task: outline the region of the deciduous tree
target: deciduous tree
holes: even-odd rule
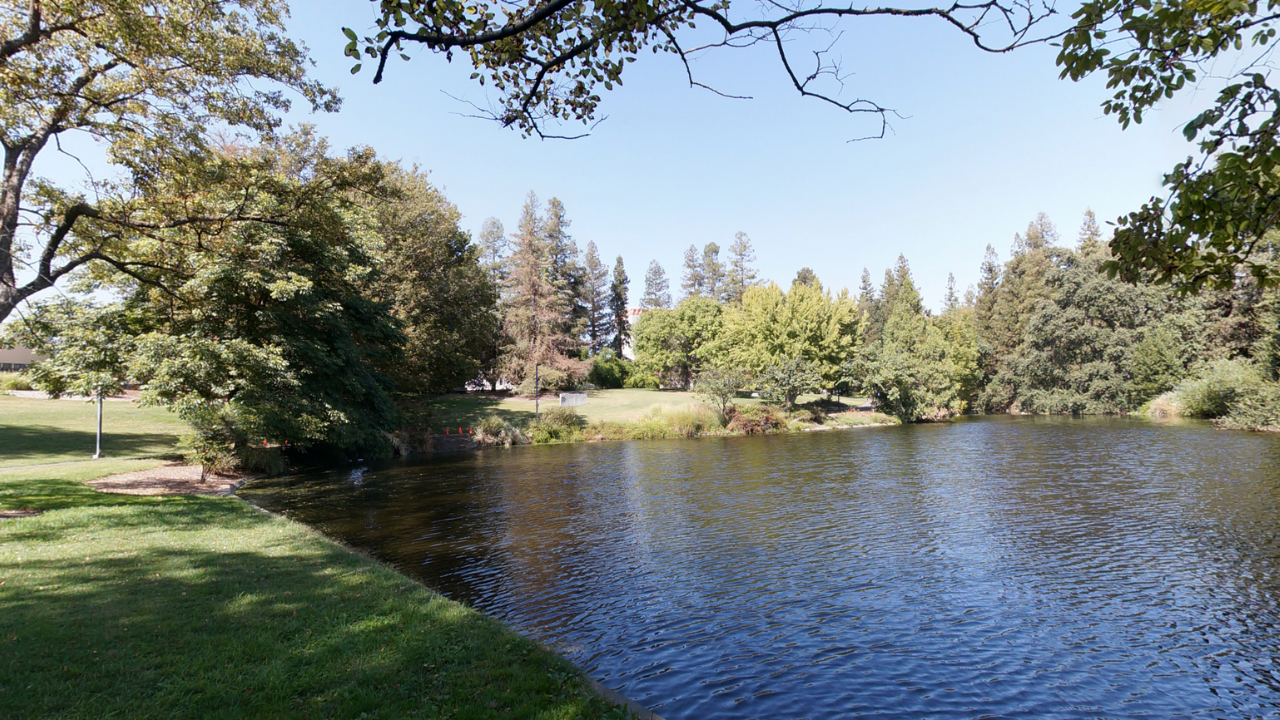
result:
[[[12,0],[0,9],[0,141],[5,149],[0,194],[0,321],[22,302],[88,264],[109,264],[124,273],[144,267],[130,253],[134,239],[180,226],[219,228],[229,221],[254,221],[243,202],[214,206],[149,202],[168,175],[192,171],[189,159],[210,147],[210,132],[227,130],[255,135],[274,132],[290,102],[287,91],[316,110],[337,108],[336,95],[305,76],[310,63],[305,48],[285,36],[286,6],[271,0],[35,0],[20,4]],[[36,159],[68,133],[84,133],[100,142],[122,180],[85,179],[86,192],[74,191],[31,177]],[[35,273],[21,285],[17,274],[22,266]]]

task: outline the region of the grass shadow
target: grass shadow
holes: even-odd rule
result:
[[[293,523],[264,515],[233,501],[195,498],[143,507],[79,508],[0,525],[0,640],[0,717],[329,717],[576,718],[601,717],[614,711],[588,690],[571,666],[483,615],[452,602]]]

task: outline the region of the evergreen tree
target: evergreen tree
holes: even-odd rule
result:
[[[508,380],[518,383],[531,374],[533,362],[559,367],[566,355],[575,352],[577,342],[575,338],[565,333],[566,318],[570,316],[569,295],[556,282],[557,275],[553,270],[552,249],[544,232],[544,223],[539,214],[540,204],[535,194],[530,192],[523,207],[517,231],[512,237],[513,251],[509,259],[504,302],[504,323],[506,332],[514,344],[507,354],[504,364]]]
[[[583,299],[586,292],[585,271],[579,261],[579,251],[574,240],[567,232],[570,224],[563,204],[554,197],[548,201],[545,215],[542,221],[540,230],[547,248],[550,262],[548,270],[552,284],[564,295],[565,314],[562,320],[561,333],[576,339],[586,334],[589,310]]]
[[[1055,245],[1059,240],[1059,235],[1055,227],[1046,214],[1041,211],[1028,226],[1026,235],[1015,234],[1013,253],[1015,256],[1042,249],[1051,245]]]
[[[1079,248],[1081,253],[1087,255],[1099,249],[1101,245],[1101,232],[1094,213],[1091,209],[1086,209],[1079,233]]]
[[[615,263],[610,291],[609,308],[612,315],[612,323],[614,327],[613,350],[621,358],[623,349],[630,337],[630,330],[627,317],[628,307],[628,289],[629,279],[625,271],[622,257],[618,256]]]
[[[668,280],[664,270],[657,260],[652,260],[648,267],[645,277],[645,288],[641,303],[641,307],[648,310],[661,308],[669,309],[672,305]]]
[[[695,246],[691,245],[684,253],[682,278],[681,287],[684,298],[697,297],[704,294],[705,283],[701,259]]]
[[[959,299],[956,292],[956,285],[953,273],[949,273],[946,288],[946,293],[944,297],[944,311],[956,310],[959,306]]]
[[[702,272],[703,293],[714,300],[721,301],[726,292],[726,273],[724,264],[719,261],[718,255],[720,247],[715,243],[710,241],[704,247],[700,264]]]
[[[876,298],[875,295],[875,290],[871,280],[871,276],[868,269],[864,267],[862,272],[858,298],[859,306],[865,311],[869,311]]]
[[[995,250],[992,246],[988,243],[983,261],[980,267],[980,277],[974,304],[975,312],[975,324],[980,335],[985,338],[990,335],[990,328],[993,310],[1000,284],[1002,268]]]
[[[726,301],[733,304],[741,304],[742,298],[747,289],[757,284],[757,272],[751,265],[756,259],[749,237],[743,232],[737,232],[734,243],[730,247],[730,258],[726,286]]]
[[[816,274],[811,268],[803,267],[798,271],[796,276],[793,280],[792,285],[801,284],[811,286],[818,284],[818,278]]]
[[[600,259],[595,242],[588,242],[584,262],[584,292],[583,303],[587,310],[587,334],[590,352],[594,354],[607,345],[608,341],[614,330],[609,281],[609,270]]]
[[[481,264],[488,274],[495,286],[501,287],[505,274],[504,262],[509,246],[502,223],[496,218],[490,217],[483,223],[479,236],[479,247]]]
[[[1008,355],[1020,342],[1027,323],[1039,302],[1049,296],[1046,277],[1052,265],[1050,249],[1058,240],[1057,231],[1044,213],[1040,213],[1029,225],[1026,236],[1015,236],[1015,253],[1002,271],[1000,284],[986,329],[986,337],[997,357]]]

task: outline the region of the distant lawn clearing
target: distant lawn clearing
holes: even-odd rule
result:
[[[474,427],[485,415],[494,414],[521,426],[534,418],[534,405],[532,398],[491,396],[483,394],[458,394],[439,396],[433,400],[437,420],[433,421],[433,432],[442,432],[447,427],[452,431],[460,426],[465,428]],[[702,402],[699,397],[690,392],[669,390],[629,389],[588,390],[588,403],[574,409],[588,421],[632,422],[638,419],[653,405],[679,405]],[[543,409],[559,406],[558,393],[544,393],[539,401]],[[842,401],[852,409],[863,403],[861,399],[846,398]],[[759,404],[757,398],[740,398],[734,402],[745,404]],[[818,399],[820,395],[803,395],[798,401],[805,402]]]
[[[0,468],[91,459],[95,449],[96,405],[92,402],[25,398],[0,395]],[[177,443],[186,426],[179,418],[163,408],[141,407],[130,401],[109,400],[104,403],[103,450],[107,458],[117,458],[173,454],[178,453]]]
[[[624,717],[591,692],[570,665],[485,616],[451,601],[299,524],[260,512],[235,498],[117,496],[94,493],[80,482],[91,477],[154,465],[157,461],[105,461],[36,469],[0,471],[0,509],[33,508],[47,511],[40,516],[0,521],[0,717],[131,718],[523,718],[534,720]]]

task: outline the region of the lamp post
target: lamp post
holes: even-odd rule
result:
[[[535,421],[539,415],[539,399],[540,391],[539,382],[538,363],[535,361]]]
[[[103,412],[103,398],[101,386],[98,386],[96,394],[97,398],[97,428],[95,453],[92,459],[98,459],[102,457],[101,445]]]

